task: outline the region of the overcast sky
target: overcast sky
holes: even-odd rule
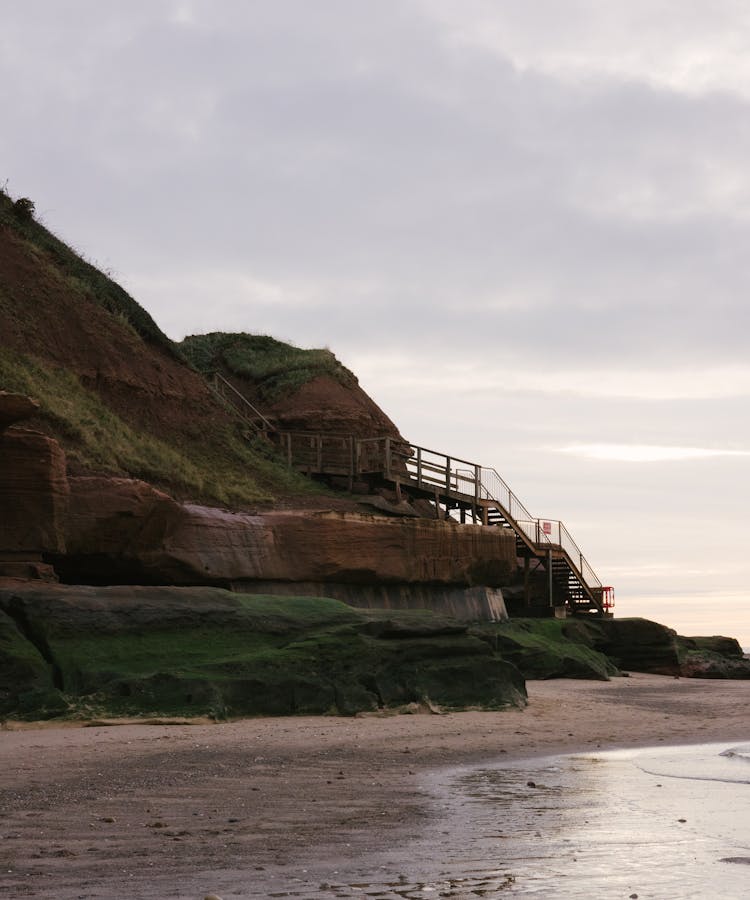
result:
[[[329,346],[413,442],[497,468],[533,514],[564,520],[604,583],[616,585],[619,615],[647,615],[687,633],[731,633],[750,647],[750,425],[748,421],[750,303],[750,6],[738,0],[241,0],[66,0],[0,0],[0,180],[14,196],[30,196],[46,225],[118,279],[173,338],[211,330],[265,332],[303,346]]]

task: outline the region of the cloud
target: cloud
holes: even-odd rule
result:
[[[709,5],[699,0],[683,0],[677,16],[674,5],[666,0],[633,0],[626,4],[603,4],[594,0],[538,0],[533,5],[517,0],[498,4],[488,0],[467,0],[459,8],[448,0],[420,0],[421,7],[440,21],[446,42],[480,48],[511,61],[520,70],[533,69],[559,78],[585,82],[605,91],[610,81],[636,81],[677,93],[700,94],[719,91],[747,93],[750,82],[750,17],[746,8],[734,0],[719,0]]]
[[[724,47],[725,26],[710,27],[696,6],[670,25],[664,5],[629,13],[581,2],[537,5],[471,3],[459,16],[454,4],[328,3],[136,3],[131,13],[82,2],[40,21],[19,9],[6,22],[9,46],[27,48],[4,57],[2,83],[20,85],[21,96],[4,105],[5,125],[0,144],[14,186],[34,197],[48,223],[144,289],[143,301],[174,330],[193,330],[207,319],[205,304],[234,323],[242,321],[234,283],[240,283],[248,330],[258,320],[303,344],[330,327],[330,341],[350,346],[362,341],[358,317],[390,347],[428,359],[449,355],[528,356],[568,369],[573,359],[594,378],[613,362],[623,372],[695,360],[699,369],[744,360],[750,310],[746,304],[750,134],[744,95],[681,91],[649,75],[652,55],[677,72],[670,40]],[[631,34],[645,22],[647,41],[660,43],[662,54],[642,53]],[[563,77],[576,58],[595,81]],[[299,295],[318,298],[317,321],[309,303],[299,316]],[[84,23],[87,36],[72,54],[70,38]],[[614,68],[604,80],[600,68],[611,57]],[[717,21],[729,21],[729,9],[722,6]]]
[[[559,452],[566,453],[590,459],[614,462],[627,462],[644,463],[708,459],[718,457],[750,457],[750,451],[726,449],[670,446],[611,444],[580,444],[559,448]]]
[[[410,438],[500,467],[530,505],[582,524],[587,556],[636,569],[649,553],[674,560],[676,585],[696,556],[719,558],[724,527],[739,544],[748,540],[745,448],[750,446],[747,411],[750,260],[750,12],[736,0],[670,2],[645,0],[617,4],[586,0],[464,0],[284,0],[134,0],[127,4],[42,1],[5,5],[0,40],[1,159],[12,192],[33,198],[47,226],[117,275],[171,336],[220,329],[269,333],[304,346],[331,346]],[[602,465],[635,455],[672,462],[672,466]],[[727,579],[748,583],[746,562]],[[700,496],[701,524],[695,523],[695,496]],[[649,511],[648,548],[644,533],[644,508]]]
[[[381,352],[361,352],[357,354],[358,371],[369,374],[379,372],[381,385],[443,392],[470,393],[485,398],[490,394],[548,395],[554,397],[565,395],[583,398],[632,399],[643,401],[715,400],[750,397],[750,365],[645,369],[631,370],[613,365],[608,368],[596,365],[583,369],[577,367],[577,359],[561,367],[556,357],[530,360],[519,353],[508,353],[497,362],[447,356],[440,364],[426,369],[415,357],[394,350]]]

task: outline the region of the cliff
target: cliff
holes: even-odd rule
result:
[[[63,244],[30,216],[18,216],[10,197],[0,194],[0,389],[35,398],[39,407],[28,426],[56,439],[65,452],[69,471],[107,474],[141,478],[163,488],[177,498],[233,506],[275,503],[279,498],[316,495],[318,488],[278,463],[264,446],[248,443],[235,417],[213,395],[202,376],[194,370],[148,315],[125,291]]]
[[[351,435],[358,437],[388,436],[401,438],[396,426],[359,385],[357,378],[327,349],[300,349],[267,336],[216,332],[211,334],[189,336],[179,345],[186,358],[206,376],[218,371],[245,396],[249,398],[279,430]]]
[[[0,714],[84,715],[88,711],[237,714],[334,710],[348,712],[415,702],[445,706],[524,704],[523,675],[605,678],[625,667],[692,675],[746,677],[744,665],[722,641],[678,638],[655,624],[583,623],[582,630],[541,634],[507,621],[503,592],[519,575],[512,531],[438,520],[430,500],[417,501],[406,511],[383,498],[334,492],[296,474],[208,386],[211,373],[221,373],[282,430],[400,438],[398,429],[329,350],[303,350],[262,335],[213,333],[173,344],[132,297],[33,220],[33,206],[0,194],[0,601]]]

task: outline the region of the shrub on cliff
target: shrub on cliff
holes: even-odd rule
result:
[[[28,222],[33,219],[35,211],[35,204],[31,199],[24,197],[17,199],[13,204],[13,214],[20,222]]]

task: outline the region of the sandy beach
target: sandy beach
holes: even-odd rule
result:
[[[93,727],[5,726],[0,732],[0,896],[52,898],[202,898],[212,893],[223,898],[249,896],[362,896],[363,888],[335,889],[325,882],[316,887],[322,893],[286,892],[279,886],[304,879],[305,873],[340,872],[388,855],[395,880],[409,860],[410,846],[440,822],[441,809],[430,786],[441,770],[507,760],[516,762],[556,754],[627,747],[750,741],[750,682],[711,681],[636,674],[606,682],[563,680],[528,683],[530,705],[524,710],[322,718],[251,719],[226,723],[97,725]],[[460,892],[433,896],[472,896]]]

